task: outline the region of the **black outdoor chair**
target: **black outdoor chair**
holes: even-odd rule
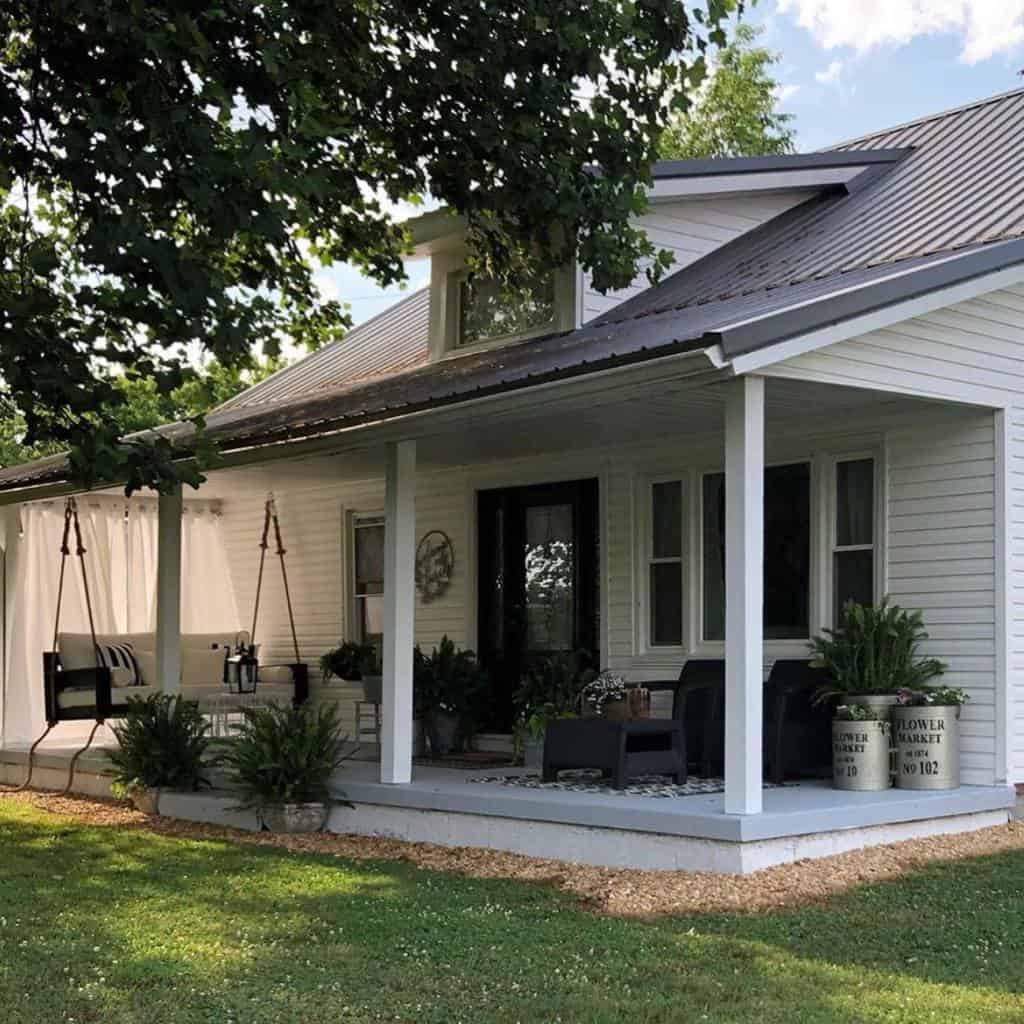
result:
[[[722,774],[724,764],[724,714],[725,662],[721,659],[689,659],[683,666],[676,684],[672,716],[683,723],[689,761],[704,778]]]
[[[831,775],[831,722],[833,702],[814,703],[815,694],[830,678],[825,670],[812,667],[809,660],[779,659],[773,664],[765,690],[765,707],[766,719],[764,741],[766,778],[779,785],[787,778],[802,777],[827,777]]]

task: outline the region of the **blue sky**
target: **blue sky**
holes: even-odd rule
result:
[[[782,55],[778,68],[781,108],[794,115],[799,149],[810,150],[1023,85],[1018,73],[1024,66],[1024,0],[760,0],[748,13],[747,20],[764,27],[764,43]],[[334,267],[318,275],[325,292],[349,304],[356,324],[388,307],[404,293],[399,287],[382,290],[350,267]],[[426,284],[427,263],[409,263],[409,289]]]

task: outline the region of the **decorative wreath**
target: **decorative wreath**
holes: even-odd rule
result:
[[[443,595],[450,585],[455,563],[454,547],[448,535],[442,530],[431,530],[422,537],[417,548],[415,569],[417,587],[424,602],[429,602]]]

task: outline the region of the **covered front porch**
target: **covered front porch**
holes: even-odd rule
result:
[[[600,380],[431,413],[337,437],[245,453],[211,474],[202,496],[217,502],[224,554],[243,628],[253,603],[263,499],[272,490],[284,528],[300,657],[313,667],[311,700],[338,702],[350,722],[360,686],[316,677],[317,657],[341,639],[364,639],[369,618],[379,622],[384,674],[379,750],[371,741],[337,781],[356,809],[336,808],[330,828],[458,845],[489,845],[531,854],[606,863],[744,871],[771,863],[932,832],[964,830],[1004,822],[1014,799],[1007,779],[1005,667],[999,668],[1001,587],[994,556],[1002,529],[995,471],[999,459],[994,410],[805,380],[726,375],[677,367],[677,373]],[[417,642],[427,651],[446,635],[465,648],[484,649],[481,494],[589,480],[595,486],[596,561],[591,611],[598,662],[637,683],[674,680],[689,658],[723,658],[726,666],[722,792],[667,797],[541,789],[477,780],[488,771],[416,764],[412,651]],[[833,622],[839,569],[851,563],[870,566],[870,591],[923,610],[933,653],[950,663],[950,682],[972,692],[963,721],[962,788],[947,792],[842,793],[809,778],[766,789],[763,773],[763,681],[775,659],[806,657],[807,638]],[[766,471],[797,465],[807,549],[795,568],[807,591],[786,603],[793,621],[765,620]],[[163,690],[175,690],[181,621],[180,499],[161,498],[156,624]],[[873,468],[870,539],[853,546],[836,542],[837,466],[869,460]],[[289,619],[278,576],[267,574],[256,638],[268,662],[291,656]],[[455,550],[455,566],[445,592],[428,599],[417,586],[416,550],[424,534],[443,530]],[[357,577],[353,533],[368,521],[383,525],[381,586],[369,593]],[[679,482],[678,550],[655,553],[653,487]],[[164,813],[225,815],[226,796],[168,795]],[[27,745],[25,736],[7,736],[4,759],[11,782]],[[666,564],[674,568],[678,589],[652,591]],[[729,496],[716,521],[709,510],[713,485]],[[668,627],[653,606],[666,594],[675,602]],[[477,744],[507,748],[509,737],[486,732]],[[55,758],[68,746],[56,733],[50,749]],[[710,605],[720,598],[724,614],[718,622]],[[722,565],[719,591],[710,570]]]

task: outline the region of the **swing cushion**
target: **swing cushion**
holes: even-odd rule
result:
[[[97,668],[97,646],[99,650],[100,664],[112,669],[112,686],[141,686],[143,681],[135,655],[135,638],[146,634],[126,635],[97,635],[95,646],[91,634],[62,633],[57,637],[62,668],[69,670]]]

